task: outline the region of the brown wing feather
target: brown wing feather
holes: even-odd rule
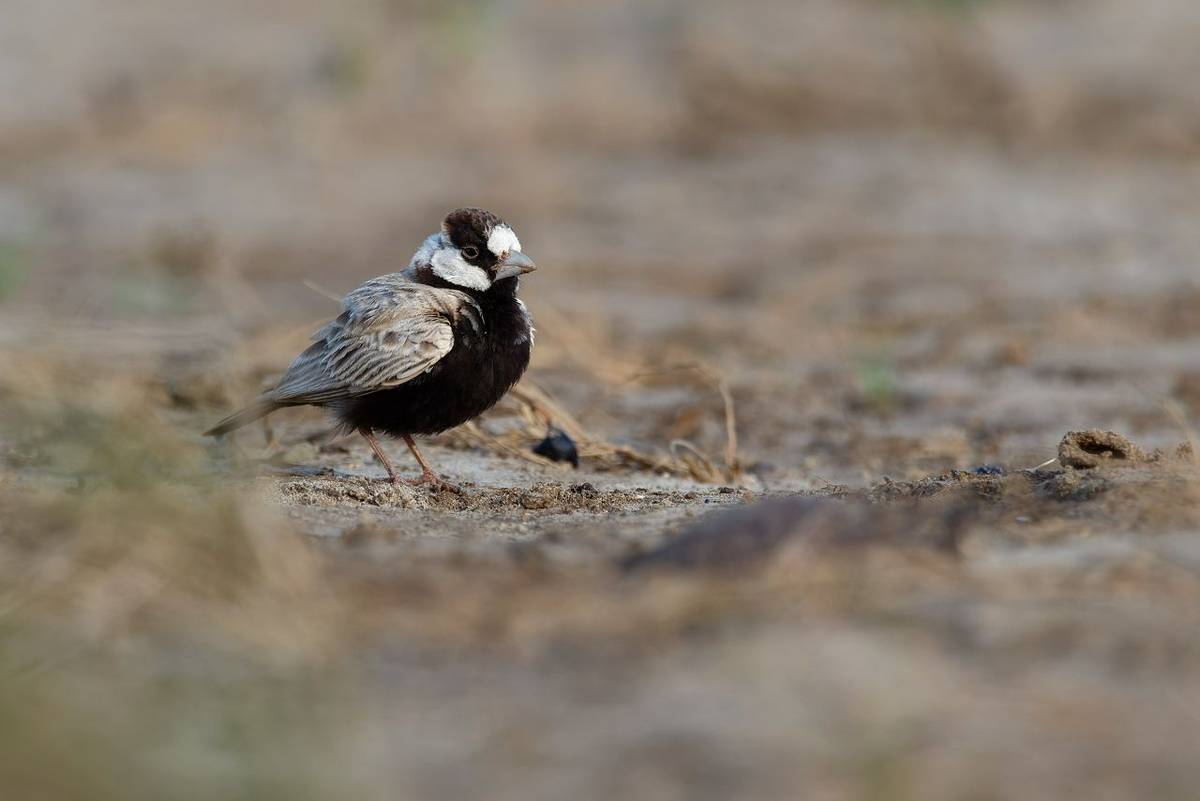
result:
[[[343,302],[344,312],[314,335],[316,342],[296,359],[270,397],[280,404],[323,403],[364,394],[403,384],[429,369],[454,347],[452,323],[472,300],[464,293],[424,286],[394,274],[369,281],[349,294]]]

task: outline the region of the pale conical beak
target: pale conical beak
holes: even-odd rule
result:
[[[498,263],[498,270],[493,280],[497,281],[535,271],[536,267],[532,260],[519,251],[511,251],[505,259]]]

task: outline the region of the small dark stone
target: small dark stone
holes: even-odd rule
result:
[[[564,431],[552,427],[542,441],[533,447],[532,451],[536,454],[557,462],[570,462],[575,469],[579,467],[579,458],[576,444]]]
[[[971,472],[976,475],[991,476],[1001,476],[1005,474],[1006,470],[1002,465],[983,465],[974,468]]]

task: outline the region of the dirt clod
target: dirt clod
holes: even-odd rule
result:
[[[1146,452],[1125,437],[1114,432],[1092,429],[1088,430],[1068,432],[1058,446],[1058,460],[1064,468],[1089,469],[1103,467],[1139,465],[1151,460]]]

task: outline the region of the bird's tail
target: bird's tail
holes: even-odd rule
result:
[[[240,428],[263,417],[282,406],[274,400],[265,396],[260,398],[250,405],[227,417],[206,432],[205,436],[220,436]]]

